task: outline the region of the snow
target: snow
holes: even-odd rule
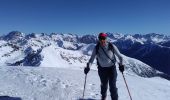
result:
[[[21,51],[13,51],[15,50],[11,47],[7,45],[1,45],[0,50],[0,58],[1,56],[0,61],[0,65],[6,65],[8,63],[14,62],[23,58],[24,55],[23,54]]]
[[[12,49],[12,48],[8,46],[6,46],[2,45],[5,47],[1,47],[0,50],[0,55],[2,56],[7,53],[13,50]]]
[[[81,68],[82,65],[84,67],[85,65],[85,61],[86,63],[88,58],[89,60],[89,57],[88,57],[81,53],[83,52],[79,51],[72,51],[64,49],[59,47],[55,47],[53,43],[52,45],[49,46],[44,48],[42,51],[43,61],[41,63],[40,67],[48,66],[49,67],[60,67],[64,68],[62,67],[68,68],[74,66],[73,68],[77,69]]]
[[[29,38],[22,46],[18,43],[13,43],[14,46],[9,45],[10,42],[0,40],[0,88],[0,97],[3,96],[18,97],[24,100],[77,100],[82,97],[83,88],[84,84],[83,84],[85,76],[83,70],[90,57],[90,56],[95,45],[94,43],[84,44],[90,40],[88,39],[83,43],[77,41],[77,36],[69,34],[55,34],[51,35],[51,39],[48,35],[38,35],[34,38]],[[170,81],[164,79],[159,77],[153,77],[158,76],[157,73],[161,73],[144,63],[138,60],[133,58],[127,57],[123,55],[126,71],[124,73],[132,95],[133,100],[167,100],[167,98],[170,98],[169,91],[170,93]],[[90,73],[88,74],[85,94],[85,98],[100,99],[100,83],[97,71],[96,61],[95,60],[93,65],[92,65]],[[36,52],[40,49],[40,54],[42,58],[38,67],[32,66],[5,66],[9,63],[14,63],[18,61],[23,60],[28,54],[27,49]],[[119,100],[130,100],[121,74],[118,70],[117,86],[119,90]],[[142,44],[148,40],[144,38],[135,38],[131,35],[127,36],[115,34],[114,37],[120,39],[124,37],[128,40],[130,40],[133,42],[139,42]],[[158,41],[159,43],[158,37],[154,37],[156,38],[151,41]],[[108,100],[110,100],[110,94],[108,90]],[[116,40],[109,38],[113,41],[117,41]],[[17,49],[13,46],[20,47]],[[88,38],[91,36],[89,34]],[[95,36],[91,38],[96,38]]]
[[[73,43],[66,41],[63,43],[63,47],[66,48],[76,49],[77,48],[76,45],[75,47]]]
[[[160,72],[154,69],[148,65],[136,59],[132,58],[122,55],[124,59],[123,60],[125,66],[127,71],[130,73],[134,73],[132,74],[137,75],[145,77],[151,77],[157,74],[157,73],[161,73]]]
[[[93,50],[95,46],[95,44],[93,43],[89,44],[88,44],[82,47],[81,50],[83,53],[84,54],[91,56],[89,55],[91,55]]]
[[[43,57],[43,61],[40,66],[44,66],[55,67],[62,67],[60,66],[64,67],[68,67],[69,66],[66,61],[61,58],[60,53],[58,50],[54,50],[56,49],[52,46],[51,46],[44,48],[42,52]]]
[[[20,67],[10,66],[12,67],[5,66],[1,66],[0,69],[0,95],[3,96],[18,97],[22,99],[23,100],[77,100],[82,97],[83,88],[84,84],[84,80],[85,76],[82,69],[59,68],[53,67]],[[150,78],[145,78],[129,74],[125,71],[125,77],[127,81],[133,100],[167,100],[170,96],[169,94],[170,90],[170,81],[158,77]],[[87,81],[85,94],[85,98],[98,99],[100,99],[100,83],[98,75],[96,70],[91,70],[87,77]],[[117,88],[118,87],[119,100],[130,100],[122,76],[118,70]],[[108,90],[107,100],[111,100],[109,91]]]

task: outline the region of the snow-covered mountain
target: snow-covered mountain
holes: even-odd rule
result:
[[[141,35],[137,34],[132,36],[125,36],[124,38],[120,39],[115,42],[114,42],[120,49],[123,54],[130,57],[135,58],[142,61],[143,62],[153,67],[154,68],[163,72],[170,75],[170,71],[169,65],[170,67],[169,59],[170,61],[170,54],[169,56],[170,50],[169,44],[170,42],[170,38],[169,36],[161,35],[153,33],[151,34]]]
[[[63,34],[53,33],[49,35],[44,33],[40,34],[33,33],[26,35],[23,33],[16,31],[14,31],[0,38],[0,95],[0,100],[79,100],[82,96],[84,81],[84,75],[83,70],[87,63],[97,40],[97,35],[88,35],[80,36],[72,34]],[[136,100],[168,100],[169,96],[170,88],[169,76],[164,73],[147,64],[141,61],[150,61],[149,63],[155,60],[151,57],[155,57],[153,50],[160,58],[159,54],[164,54],[167,60],[168,58],[169,49],[168,45],[170,38],[167,36],[151,33],[153,34],[141,35],[138,34],[134,35],[126,35],[115,33],[107,33],[109,41],[117,45],[123,54],[124,62],[126,69],[124,73],[132,95],[132,98]],[[97,68],[95,60],[93,65],[92,65],[90,73],[88,74],[85,94],[85,98],[94,99],[100,99],[100,85],[99,78],[97,74]],[[118,70],[117,88],[118,86],[119,92],[118,90],[120,100],[128,100],[129,98],[121,73]],[[160,64],[164,58],[164,56],[161,56]],[[110,93],[108,92],[108,100],[110,100]],[[166,66],[159,66],[162,68],[166,68]],[[136,58],[140,60],[134,59]]]
[[[97,35],[88,35],[80,36],[72,34],[58,34],[60,33],[44,34],[46,33],[38,34],[33,33],[26,35],[18,31],[13,31],[8,34],[4,36],[1,36],[0,45],[0,54],[1,58],[0,61],[0,65],[21,66],[32,66],[39,67],[37,66],[52,67],[59,67],[64,66],[62,67],[78,66],[75,68],[81,68],[85,66],[91,54],[94,47],[97,42]],[[117,45],[123,54],[125,54],[124,59],[125,57],[126,68],[130,71],[137,74],[137,75],[145,77],[149,77],[156,76],[161,74],[162,75],[159,71],[155,70],[155,66],[152,66],[152,62],[156,61],[156,57],[153,55],[155,50],[156,54],[160,55],[164,53],[164,56],[160,56],[163,58],[168,56],[170,56],[166,54],[170,52],[169,47],[161,46],[161,44],[166,43],[170,40],[168,36],[161,35],[153,33],[144,35],[134,34],[136,35],[126,35],[115,33],[116,34],[111,33],[107,33],[108,35],[108,40],[113,43]],[[167,60],[161,61],[155,65],[160,65],[158,70],[162,68],[166,68],[166,66],[161,66],[163,62],[169,60],[166,58]],[[165,50],[160,53],[156,52],[157,50]],[[138,58],[140,60],[130,58],[128,57]],[[142,61],[146,62],[146,64],[141,62]],[[168,65],[170,62],[165,63]],[[167,75],[168,72],[165,71]],[[165,52],[166,48],[167,52]],[[93,67],[94,69],[97,67]],[[153,67],[148,66],[150,65]],[[96,64],[93,65],[96,66]]]

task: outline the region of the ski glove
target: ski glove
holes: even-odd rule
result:
[[[123,74],[124,70],[124,65],[119,64],[119,68],[120,72],[122,72]]]
[[[84,68],[84,73],[87,74],[90,70],[89,63],[87,63],[87,67]]]

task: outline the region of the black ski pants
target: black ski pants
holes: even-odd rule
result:
[[[101,92],[102,98],[106,98],[107,94],[108,83],[109,83],[110,91],[111,96],[112,100],[118,100],[118,95],[117,90],[118,92],[116,85],[117,75],[116,66],[106,67],[104,67],[98,66],[98,73],[100,78],[101,84]]]

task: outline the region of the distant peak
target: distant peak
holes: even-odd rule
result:
[[[24,33],[23,33],[19,31],[10,31],[12,32],[8,32],[10,33],[8,34],[3,38],[6,40],[12,40],[20,38],[25,36]]]

